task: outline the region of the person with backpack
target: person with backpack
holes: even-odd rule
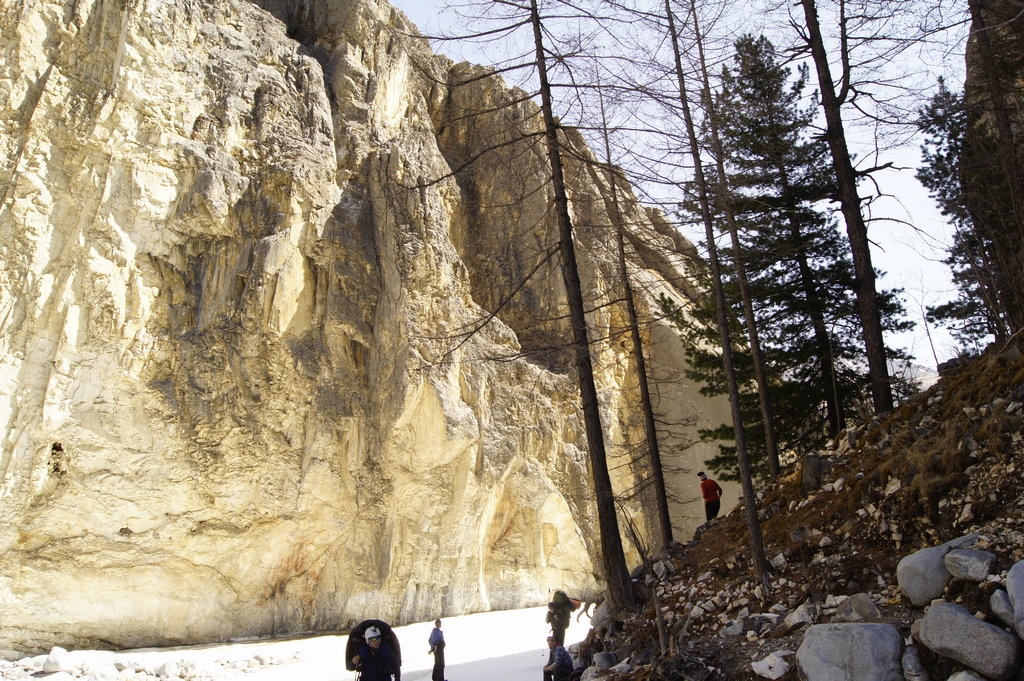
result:
[[[428,639],[430,647],[430,653],[434,655],[434,664],[432,672],[431,681],[445,681],[444,676],[445,659],[444,656],[445,640],[441,628],[441,619],[435,620],[435,626]]]
[[[565,631],[568,627],[570,623],[571,613],[579,606],[580,601],[570,598],[563,591],[559,590],[554,593],[553,599],[548,605],[548,610],[545,621],[551,625],[552,635],[558,645],[564,645],[564,639]]]
[[[380,629],[375,626],[369,626],[364,633],[365,644],[359,650],[358,654],[353,657],[351,661],[353,666],[360,672],[360,681],[400,681],[400,663],[396,655],[387,644],[382,644],[382,635]]]

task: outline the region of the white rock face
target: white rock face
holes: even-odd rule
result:
[[[44,652],[56,644],[79,647],[142,646],[340,628],[370,616],[400,622],[541,603],[555,587],[581,595],[599,588],[598,534],[575,380],[562,350],[563,293],[557,261],[541,262],[558,237],[546,205],[544,153],[535,140],[510,145],[463,170],[462,161],[523,126],[532,104],[466,120],[459,112],[518,97],[494,77],[457,85],[478,70],[431,55],[403,16],[382,0],[263,1],[260,7],[241,0],[4,3],[0,17],[0,191],[0,652]],[[605,430],[612,445],[638,439],[635,382],[619,304],[600,306],[618,295],[604,179],[580,164],[569,168],[590,318]],[[664,255],[661,246],[688,247],[627,196],[632,264],[648,315],[659,292],[681,299],[687,286],[680,258]],[[680,380],[685,361],[672,331],[656,324],[647,327],[651,363],[662,378],[661,411],[705,427],[727,420],[726,403],[707,400]],[[635,485],[624,447],[611,448],[619,487]],[[480,323],[535,266],[538,272],[494,321]],[[693,448],[669,463],[694,470],[709,449]],[[678,507],[677,535],[686,536],[699,512]]]

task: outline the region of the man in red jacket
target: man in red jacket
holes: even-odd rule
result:
[[[702,495],[704,502],[707,522],[716,518],[720,510],[720,501],[723,490],[716,481],[709,479],[703,471],[697,474],[701,481],[700,486]]]

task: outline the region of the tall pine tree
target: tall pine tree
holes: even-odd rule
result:
[[[721,91],[716,102],[726,148],[734,204],[743,231],[742,246],[763,341],[765,360],[772,378],[772,395],[780,450],[798,455],[817,448],[844,428],[852,400],[870,391],[853,288],[854,270],[848,247],[824,203],[836,195],[828,146],[819,138],[812,137],[815,103],[801,108],[807,77],[806,67],[796,73],[781,65],[771,41],[747,35],[738,40],[732,66],[723,70]],[[708,394],[721,392],[720,364],[703,336],[707,331],[692,328],[683,333],[691,352],[692,377],[704,381]],[[757,415],[757,400],[751,389],[744,393],[744,411],[750,414],[750,453],[763,476],[764,438]],[[892,293],[882,293],[884,326],[899,329],[900,305]],[[752,386],[750,354],[740,347],[735,362],[746,386]],[[734,473],[728,448],[708,465],[726,478]],[[720,428],[705,435],[727,439],[727,428]]]

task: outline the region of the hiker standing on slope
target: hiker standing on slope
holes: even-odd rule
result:
[[[697,475],[700,480],[700,488],[705,507],[706,521],[709,521],[717,517],[720,510],[720,501],[723,491],[716,481],[707,477],[705,473],[701,470]]]
[[[558,645],[564,645],[564,634],[570,623],[571,613],[579,607],[580,601],[568,597],[563,590],[556,590],[552,602],[549,602],[546,622],[551,625],[552,635]]]
[[[441,619],[436,619],[435,626],[428,639],[430,647],[430,653],[434,655],[434,664],[431,679],[431,681],[445,681],[444,676],[445,659],[444,654],[445,643],[443,633],[441,629]]]
[[[381,630],[374,626],[369,626],[364,633],[366,644],[359,648],[359,652],[352,660],[352,664],[361,672],[360,681],[393,681],[400,681],[400,664],[395,654],[387,644],[382,644]]]

